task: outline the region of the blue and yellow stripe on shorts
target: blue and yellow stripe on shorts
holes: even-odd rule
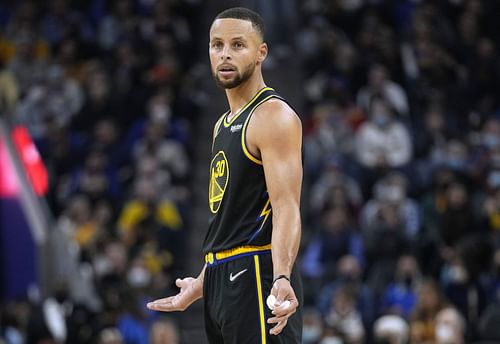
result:
[[[260,255],[254,255],[256,285],[259,315],[260,335],[260,344],[266,344],[267,342],[266,324],[265,320],[264,301],[264,297],[262,285],[263,285],[262,280],[262,273],[260,267]]]
[[[215,265],[236,259],[246,256],[250,256],[258,254],[269,253],[271,250],[271,244],[260,246],[255,246],[249,245],[241,246],[230,249],[217,252],[210,252],[205,255],[205,263],[209,266]]]

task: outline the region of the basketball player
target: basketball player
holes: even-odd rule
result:
[[[216,122],[213,134],[212,157],[210,169],[209,199],[210,215],[208,232],[204,241],[205,265],[198,277],[178,279],[175,284],[181,289],[177,295],[157,300],[147,305],[151,309],[161,311],[182,311],[195,301],[203,297],[205,306],[205,325],[209,342],[214,344],[301,343],[302,321],[299,307],[302,290],[300,280],[293,266],[299,247],[301,228],[299,208],[302,177],[302,128],[298,116],[274,90],[266,86],[262,74],[262,64],[268,52],[264,37],[263,20],[257,13],[244,8],[233,8],[224,11],[217,16],[210,29],[209,53],[212,70],[217,84],[225,89],[230,109]],[[267,306],[266,299],[271,294],[276,298],[275,302]]]

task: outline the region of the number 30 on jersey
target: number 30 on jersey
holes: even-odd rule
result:
[[[217,213],[220,207],[229,179],[229,166],[227,158],[223,151],[219,151],[212,160],[210,170],[209,197],[209,201],[210,209],[212,213]]]

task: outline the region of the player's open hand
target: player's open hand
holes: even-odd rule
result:
[[[197,278],[188,277],[183,279],[177,279],[176,284],[180,289],[179,293],[173,296],[156,300],[147,304],[147,307],[152,310],[166,312],[179,311],[183,311],[189,307],[194,302],[203,296],[203,290],[202,281]]]
[[[274,304],[270,304],[268,305],[272,310],[273,317],[269,318],[267,322],[270,324],[277,324],[270,329],[270,334],[277,335],[282,332],[288,321],[289,317],[295,313],[299,304],[293,289],[289,281],[285,279],[277,279],[271,290],[270,298],[275,297]]]

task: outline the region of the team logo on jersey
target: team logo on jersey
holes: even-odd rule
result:
[[[212,160],[210,170],[209,197],[209,201],[210,209],[212,213],[217,213],[220,207],[229,179],[229,168],[228,161],[224,152],[223,151],[219,151]]]

